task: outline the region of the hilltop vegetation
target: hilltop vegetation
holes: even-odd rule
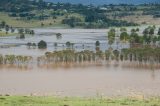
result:
[[[110,5],[95,6],[91,5],[74,4],[66,3],[57,3],[45,2],[42,0],[1,0],[0,3],[0,13],[1,15],[0,20],[3,21],[8,21],[7,23],[15,27],[34,27],[55,26],[63,26],[89,28],[105,28],[113,26],[133,26],[141,24],[147,24],[147,21],[148,17],[152,17],[150,19],[154,24],[154,19],[159,20],[160,14],[159,12],[160,8],[159,4],[155,4],[135,5],[129,5],[125,4],[115,5],[110,4]],[[146,18],[146,20],[141,20],[141,16]],[[133,19],[131,21],[131,17],[136,17]],[[140,19],[137,22],[136,19]],[[148,23],[151,24],[153,23]]]

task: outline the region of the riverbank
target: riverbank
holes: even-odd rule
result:
[[[61,98],[59,97],[47,97],[29,96],[0,96],[0,105],[3,106],[14,106],[12,105],[19,106],[53,106],[121,106],[125,105],[126,106],[159,106],[160,104],[160,98],[141,99],[131,98],[107,98],[103,97],[87,98],[69,97],[70,98],[66,97]]]

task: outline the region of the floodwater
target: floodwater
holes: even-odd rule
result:
[[[74,49],[78,51],[85,50],[90,50],[94,51],[95,49],[95,43],[96,41],[100,41],[101,45],[100,44],[100,49],[104,51],[108,49],[110,46],[107,41],[107,29],[62,29],[45,28],[41,29],[34,29],[35,33],[35,35],[33,36],[26,36],[26,38],[24,39],[16,39],[16,36],[10,37],[1,37],[0,40],[0,45],[10,45],[10,47],[5,47],[0,49],[0,53],[3,54],[8,54],[27,55],[33,55],[31,56],[43,55],[46,51],[50,51],[66,49],[66,42],[70,41],[68,42],[74,43]],[[25,45],[29,42],[38,44],[37,43],[42,40],[46,41],[48,46],[46,50],[41,50],[30,48],[29,50],[28,47]],[[129,46],[129,44],[122,44],[117,40],[111,47],[115,49],[128,48]],[[62,39],[57,39],[56,34],[57,33],[61,33],[62,35]],[[55,48],[54,43],[58,43],[58,46],[56,47]]]
[[[55,67],[51,68],[39,68],[33,67],[27,68],[5,67],[0,67],[0,94],[21,95],[46,95],[69,96],[95,96],[99,95],[112,96],[130,96],[134,95],[155,96],[160,96],[160,70],[152,70],[146,69],[144,70],[136,68],[136,69],[123,68],[120,66],[116,67],[112,66],[103,66],[81,67],[64,67],[59,68]],[[105,29],[99,29],[95,30],[91,29],[35,29],[35,36],[29,36],[25,38],[27,39],[22,40],[15,37],[6,37],[0,38],[0,45],[13,45],[8,48],[0,48],[0,54],[29,55],[35,57],[43,54],[47,51],[54,51],[55,49],[54,44],[55,42],[59,43],[57,49],[59,50],[63,49],[62,45],[69,41],[76,44],[74,46],[79,50],[88,49],[86,50],[91,50],[95,49],[95,43],[98,39],[101,44],[101,49],[104,50],[108,49],[109,45],[107,43],[107,36],[106,38],[107,30]],[[47,42],[48,46],[47,50],[28,49],[25,44],[29,42],[37,43],[41,40],[45,40]],[[118,44],[118,48],[127,48],[130,46],[127,44]],[[62,39],[58,40],[56,37],[55,33],[62,33]],[[117,44],[113,44],[112,47],[116,49],[117,48]],[[82,44],[85,44],[85,48],[82,48]]]
[[[122,96],[143,95],[147,97],[150,96],[160,96],[160,70],[138,70],[123,68],[121,66],[117,67],[110,66],[98,66],[96,67],[92,67],[70,68],[56,68],[45,70],[47,69],[28,69],[30,70],[8,69],[4,68],[0,70],[0,93],[2,94],[19,95],[46,95],[67,96],[95,96],[99,95],[112,97],[113,96]]]

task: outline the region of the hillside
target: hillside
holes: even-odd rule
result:
[[[60,3],[44,2],[43,0],[35,1],[37,0],[32,1],[28,0],[1,0],[0,3],[1,7],[0,8],[0,15],[1,13],[0,21],[4,21],[11,26],[16,27],[42,27],[65,26],[75,28],[73,27],[88,28],[106,28],[111,27],[134,26],[144,24],[159,24],[160,20],[160,4],[154,4],[132,5],[125,4],[113,5],[105,5],[101,6],[85,5],[80,4]]]
[[[160,1],[158,0],[47,0],[45,1],[56,2],[61,2],[65,3],[70,2],[68,3],[73,3],[78,4],[76,3],[87,4],[102,5],[105,4],[127,4],[125,3],[130,4],[137,4],[152,3],[160,3]]]

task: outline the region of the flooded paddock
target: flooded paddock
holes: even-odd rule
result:
[[[160,73],[159,66],[156,70],[152,70],[148,68],[135,68],[135,66],[131,68],[120,65],[93,65],[89,67],[88,66],[68,67],[59,67],[53,66],[55,67],[44,66],[38,67],[34,66],[29,67],[25,67],[9,66],[11,65],[5,66],[0,66],[0,94],[19,95],[47,95],[70,96],[95,96],[99,95],[110,96],[132,96],[136,95],[153,96],[160,96]],[[105,29],[96,29],[98,30],[92,29],[35,29],[35,36],[28,36],[24,39],[16,39],[16,37],[6,37],[0,38],[0,45],[11,45],[8,47],[0,48],[0,54],[6,55],[7,54],[21,55],[32,56],[34,60],[38,56],[44,55],[45,52],[48,51],[60,50],[65,49],[65,42],[69,41],[76,44],[74,46],[76,50],[95,50],[95,43],[97,40],[101,42],[100,49],[104,51],[110,47],[107,42],[107,36],[106,38],[107,30]],[[29,42],[37,43],[41,40],[47,41],[48,47],[46,50],[39,50],[35,48],[28,49],[26,45]],[[128,48],[129,44],[114,43],[111,47],[114,49]],[[55,33],[61,33],[63,37],[60,41],[56,37]],[[59,43],[58,44],[57,48],[53,47],[55,42]],[[83,43],[86,46],[82,47]]]
[[[9,68],[4,68],[0,70],[0,93],[2,94],[21,95],[48,95],[69,96],[95,96],[99,95],[108,96],[129,96],[136,95],[153,96],[160,96],[160,70],[134,69],[123,68],[120,66],[116,67],[112,66],[93,66],[93,67],[61,68],[43,69],[37,68],[23,69]]]
[[[111,47],[115,49],[128,48],[129,46],[129,44],[128,43],[122,44],[118,41],[113,44],[112,46],[108,45],[107,38],[107,29],[53,29],[49,28],[47,29],[43,28],[45,29],[34,29],[35,33],[35,35],[34,36],[30,35],[25,37],[27,38],[23,39],[16,39],[16,36],[10,37],[1,37],[0,40],[0,45],[3,47],[0,49],[0,53],[3,54],[8,54],[27,55],[31,55],[35,56],[42,55],[47,51],[63,50],[67,48],[66,46],[66,42],[70,41],[68,42],[74,43],[74,47],[73,47],[76,51],[87,50],[95,51],[95,45],[96,41],[98,41],[102,44],[100,44],[100,49],[104,51]],[[30,49],[25,45],[29,42],[38,44],[37,43],[42,40],[45,40],[43,41],[47,42],[47,49],[45,50],[41,50],[30,48]],[[62,38],[57,40],[56,33],[60,33],[62,34]],[[57,43],[57,47],[54,46],[54,43]]]

